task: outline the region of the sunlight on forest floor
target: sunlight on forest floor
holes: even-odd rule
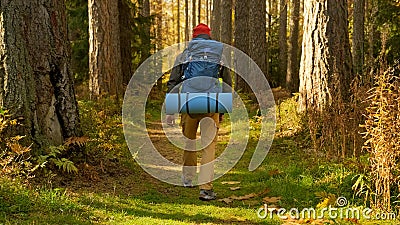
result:
[[[379,224],[375,221],[359,220],[339,220],[319,219],[280,220],[275,213],[273,218],[260,219],[257,214],[258,209],[266,204],[272,207],[289,209],[294,208],[318,207],[343,195],[355,206],[363,205],[363,199],[354,196],[351,188],[354,181],[352,179],[357,173],[357,162],[350,159],[342,163],[337,163],[314,155],[308,150],[310,141],[306,133],[301,130],[301,120],[298,115],[294,115],[295,98],[284,98],[276,100],[280,103],[276,137],[267,158],[257,170],[249,172],[247,168],[257,141],[251,138],[242,159],[232,170],[213,183],[218,196],[218,201],[202,202],[198,200],[198,188],[186,189],[161,182],[144,172],[132,158],[125,144],[119,115],[115,115],[115,109],[92,102],[80,102],[84,128],[89,130],[89,135],[92,142],[87,148],[96,148],[100,146],[107,146],[107,150],[98,150],[99,155],[94,164],[85,163],[78,165],[80,172],[76,175],[59,174],[46,188],[30,189],[20,186],[16,182],[6,179],[0,183],[0,224],[165,224],[358,224]],[[169,143],[164,134],[156,111],[148,115],[147,127],[153,143],[166,158],[177,163],[181,162],[181,150]],[[230,135],[229,117],[221,124],[221,127],[217,153],[220,153],[228,143]],[[389,224],[394,221],[385,221],[380,224]],[[251,125],[257,127],[256,121]]]

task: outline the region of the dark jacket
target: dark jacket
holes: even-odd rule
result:
[[[178,88],[174,89],[174,87],[180,84],[183,80],[184,71],[185,65],[183,62],[185,61],[183,54],[179,54],[176,59],[174,65],[174,66],[171,72],[169,80],[167,83],[168,91],[166,92],[178,92]],[[223,85],[223,92],[231,92],[232,80],[229,68],[222,66],[219,76],[227,85]],[[202,34],[197,36],[197,38],[202,38],[207,40],[211,39],[208,35]],[[229,87],[226,86],[229,85]]]

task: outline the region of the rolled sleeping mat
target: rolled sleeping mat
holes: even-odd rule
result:
[[[198,113],[228,113],[232,112],[232,93],[167,93],[165,101],[166,114],[183,113],[195,114]]]

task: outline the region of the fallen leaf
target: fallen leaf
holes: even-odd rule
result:
[[[258,195],[254,193],[250,193],[252,194],[248,194],[243,196],[231,196],[232,199],[237,200],[245,200],[256,197]]]
[[[220,182],[225,185],[226,184],[231,185],[240,184],[240,181],[227,181],[223,182]]]
[[[233,199],[229,197],[228,198],[218,199],[218,201],[222,202],[226,202],[224,203],[228,204],[233,202]]]
[[[267,197],[263,198],[264,203],[276,203],[280,201],[281,197]]]
[[[257,195],[253,193],[251,194],[250,194],[242,196],[237,196],[233,195],[229,197],[217,200],[219,201],[224,202],[228,204],[234,201],[235,200],[247,200],[256,196],[257,196]]]
[[[235,191],[241,189],[241,187],[231,187],[229,188],[231,191]]]

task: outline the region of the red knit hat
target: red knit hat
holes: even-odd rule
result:
[[[211,30],[206,24],[200,23],[200,24],[196,26],[193,30],[193,38],[194,38],[201,34],[205,34],[209,36],[211,36]]]

